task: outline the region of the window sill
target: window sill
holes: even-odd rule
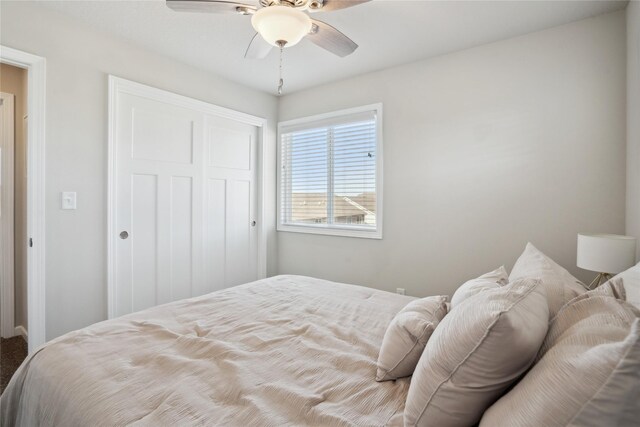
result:
[[[357,238],[382,239],[382,230],[380,229],[374,230],[354,227],[342,228],[338,226],[327,227],[320,225],[316,226],[312,225],[307,225],[303,226],[293,225],[278,224],[277,229],[278,232],[287,232],[311,234]]]

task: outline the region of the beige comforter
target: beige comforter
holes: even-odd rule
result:
[[[402,412],[409,383],[408,379],[378,383],[374,379],[378,352],[386,327],[393,317],[411,298],[362,287],[334,283],[302,276],[278,276],[191,299],[176,302],[94,325],[58,338],[37,351],[18,370],[0,400],[2,426],[25,426],[48,425],[58,426],[171,425],[279,426],[286,425],[355,425],[370,426],[402,423]]]

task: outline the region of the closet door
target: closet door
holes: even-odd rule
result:
[[[122,92],[116,99],[116,155],[115,270],[115,286],[111,314],[117,316],[144,309],[155,305],[199,295],[228,286],[257,279],[256,227],[251,226],[256,217],[256,128],[205,114],[199,110]]]
[[[207,116],[205,123],[205,160],[205,189],[207,202],[205,208],[205,273],[207,292],[255,280],[258,276],[257,269],[257,229],[256,225],[257,211],[256,185],[257,179],[257,127],[213,116]]]

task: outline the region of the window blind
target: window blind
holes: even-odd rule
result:
[[[285,225],[366,230],[376,230],[377,226],[377,119],[375,111],[360,113],[291,126],[281,127],[281,213],[281,223]]]

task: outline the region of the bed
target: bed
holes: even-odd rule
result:
[[[270,426],[293,425],[363,425],[370,426],[401,425],[410,378],[383,382],[375,382],[376,361],[385,330],[395,314],[414,298],[358,286],[342,284],[301,276],[277,276],[195,298],[179,301],[100,323],[65,335],[48,343],[29,357],[14,376],[0,400],[3,425],[49,425],[63,426],[164,425],[259,425]]]

